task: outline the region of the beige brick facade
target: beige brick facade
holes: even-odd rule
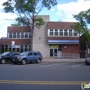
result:
[[[40,51],[43,55],[43,57],[49,57],[50,55],[49,45],[47,43],[47,23],[49,20],[49,16],[48,15],[46,16],[41,16],[46,23],[42,26],[41,27],[40,29],[35,28],[33,36],[33,50],[36,51]]]

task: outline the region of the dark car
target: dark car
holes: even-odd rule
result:
[[[90,53],[89,53],[86,58],[85,63],[86,65],[90,64]]]
[[[43,60],[42,55],[40,52],[29,51],[25,51],[27,52],[24,52],[19,55],[14,56],[13,59],[13,63],[15,64],[20,63],[24,65],[25,64],[30,62],[34,62],[38,63],[42,61]]]
[[[1,64],[5,64],[7,62],[12,62],[13,58],[13,56],[18,55],[20,55],[20,53],[12,52],[4,52],[4,53],[0,55],[0,62]]]

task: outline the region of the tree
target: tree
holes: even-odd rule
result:
[[[74,27],[74,29],[78,31],[78,32],[82,37],[81,41],[83,42],[87,42],[88,47],[90,48],[90,35],[88,25],[90,25],[90,9],[86,10],[88,11],[81,11],[78,15],[74,15],[74,18],[79,22],[75,23],[76,24],[72,27]]]
[[[30,29],[31,36],[30,39],[30,45],[31,43],[30,48],[32,51],[33,41],[33,32],[35,27],[39,28],[43,25],[45,24],[45,23],[41,17],[38,17],[39,13],[44,9],[42,8],[47,8],[48,10],[52,8],[51,7],[55,6],[57,3],[57,1],[55,0],[7,0],[7,1],[3,3],[3,8],[4,6],[3,10],[7,13],[13,13],[17,15],[16,21],[18,22],[15,24],[11,24],[14,26],[19,26],[17,25],[24,26],[28,26]]]

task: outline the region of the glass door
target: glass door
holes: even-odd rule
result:
[[[58,48],[51,48],[50,51],[50,55],[51,57],[56,56],[57,56]]]
[[[53,49],[50,49],[50,56],[53,57]]]
[[[54,56],[57,56],[58,49],[56,48],[53,49]]]

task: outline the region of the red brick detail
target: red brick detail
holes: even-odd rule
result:
[[[68,45],[70,44],[64,44],[66,45],[62,45],[62,53],[71,53],[76,54],[80,54],[80,48],[78,44],[72,44]]]
[[[19,32],[30,32],[30,28],[26,26],[16,26],[18,27],[14,26],[9,26],[7,29],[7,30],[8,33],[13,32],[13,33],[16,32],[14,33]]]
[[[75,22],[48,22],[47,25],[48,29],[66,29],[67,30],[68,29],[72,29],[72,25],[75,25]]]

